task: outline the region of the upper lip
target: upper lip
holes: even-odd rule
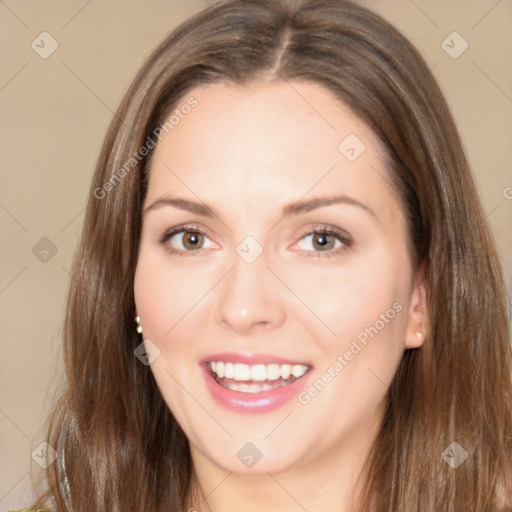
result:
[[[301,361],[294,359],[285,358],[268,354],[253,354],[231,353],[215,353],[202,358],[199,362],[199,364],[206,364],[206,363],[219,361],[223,362],[240,363],[250,365],[264,364],[267,365],[273,363],[283,365],[289,364],[290,365],[303,365],[312,366],[309,362]]]

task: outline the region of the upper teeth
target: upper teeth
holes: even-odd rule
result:
[[[286,364],[282,365],[274,363],[266,365],[262,364],[250,365],[240,363],[218,362],[209,362],[212,371],[220,378],[227,378],[239,381],[258,381],[277,380],[280,378],[287,380],[291,376],[298,378],[304,375],[308,369],[308,365],[292,365]]]

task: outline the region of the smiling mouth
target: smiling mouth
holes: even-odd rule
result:
[[[234,363],[218,361],[213,361],[206,364],[210,373],[219,385],[231,390],[248,393],[257,393],[288,385],[302,377],[312,368],[307,365],[297,364],[293,365],[272,363],[267,365],[263,364],[249,365],[241,363]]]

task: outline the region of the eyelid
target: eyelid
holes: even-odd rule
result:
[[[162,244],[168,246],[167,242],[175,235],[181,233],[192,232],[196,232],[204,236],[216,245],[218,245],[207,232],[196,223],[187,223],[170,228],[164,231],[164,233],[160,236],[159,241]],[[194,256],[202,252],[203,247],[196,250],[191,250],[185,251],[181,249],[177,249],[172,247],[168,247],[168,250],[172,253],[180,255],[192,255]]]
[[[302,249],[295,249],[307,253],[311,253],[306,256],[321,257],[328,257],[338,255],[340,252],[345,251],[351,247],[353,243],[353,239],[349,233],[344,230],[327,224],[319,224],[303,229],[298,236],[298,240],[291,245],[289,249],[295,247],[305,236],[314,234],[323,233],[333,236],[341,242],[342,246],[332,250],[324,251],[310,251]],[[205,230],[195,223],[187,223],[170,228],[164,232],[160,239],[160,243],[166,245],[169,239],[175,235],[184,232],[196,232],[210,239],[214,244],[218,245],[209,235]],[[180,255],[190,255],[195,256],[201,253],[204,248],[200,248],[196,250],[184,250],[172,248],[168,248],[172,253]]]
[[[351,235],[344,230],[327,224],[319,224],[317,225],[311,226],[301,231],[298,237],[298,241],[293,244],[291,248],[296,247],[298,244],[305,236],[313,234],[323,233],[334,236],[338,240],[340,241],[342,245],[336,249],[325,251],[310,251],[302,249],[294,249],[297,251],[301,251],[307,253],[307,257],[320,257],[324,258],[339,255],[339,253],[348,250],[353,245],[354,241]]]
[[[195,223],[188,223],[184,224],[181,224],[171,228],[166,229],[160,238],[163,239],[168,238],[173,235],[183,231],[196,231],[202,234],[206,234],[205,230]]]

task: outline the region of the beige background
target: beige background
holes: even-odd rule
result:
[[[30,454],[42,441],[43,425],[62,369],[60,342],[64,300],[68,284],[71,260],[81,227],[88,187],[105,130],[122,95],[135,72],[154,46],[178,23],[207,5],[206,0],[128,1],[26,1],[0,0],[1,73],[0,78],[0,132],[2,185],[0,193],[0,221],[2,232],[0,282],[1,323],[0,424],[0,510],[27,505],[31,499],[31,473],[38,469]],[[423,0],[366,0],[362,3],[371,7],[400,28],[424,54],[447,97],[457,121],[480,188],[485,208],[496,236],[505,271],[508,289],[512,289],[512,155],[512,73],[510,62],[512,51],[512,0],[433,1]],[[443,50],[441,43],[455,30],[470,44],[467,50],[455,60]],[[47,60],[40,57],[30,45],[45,30],[58,42],[58,48]],[[33,247],[50,247],[46,236],[57,249],[42,261]],[[462,41],[448,39],[449,44],[458,50]]]

